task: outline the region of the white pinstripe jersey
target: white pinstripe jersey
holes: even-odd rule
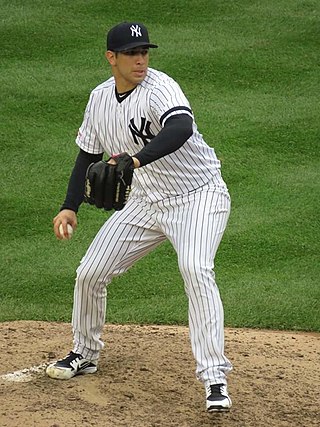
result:
[[[81,149],[87,152],[96,154],[104,152],[111,155],[127,151],[131,156],[141,150],[162,128],[169,117],[176,114],[189,114],[193,119],[193,114],[188,101],[180,87],[175,81],[163,72],[148,68],[147,76],[129,95],[119,102],[115,92],[115,81],[113,77],[98,86],[92,91],[85,111],[84,118],[77,137],[76,142]],[[193,134],[178,150],[136,170],[134,174],[133,189],[153,201],[159,200],[163,198],[186,193],[202,186],[213,179],[217,186],[224,186],[220,171],[220,163],[213,149],[208,146],[193,121]]]

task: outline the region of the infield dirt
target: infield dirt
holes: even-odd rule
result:
[[[68,381],[50,380],[43,371],[47,363],[66,355],[71,348],[71,330],[69,324],[28,321],[0,323],[0,347],[1,355],[0,378],[0,427],[69,427],[73,426],[124,427],[267,427],[307,427],[320,426],[320,334],[236,329],[226,329],[226,353],[233,363],[234,369],[229,378],[229,391],[233,401],[233,407],[229,413],[209,415],[205,412],[204,391],[201,383],[195,379],[195,365],[190,347],[187,327],[163,326],[106,325],[103,336],[106,346],[101,355],[99,370],[96,374],[76,377]]]

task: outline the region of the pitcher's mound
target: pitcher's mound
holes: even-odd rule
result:
[[[211,427],[215,426],[232,427],[303,427],[320,426],[320,334],[313,334],[234,329],[226,329],[226,354],[235,366],[229,378],[229,391],[233,401],[233,407],[229,413],[209,415],[205,412],[204,391],[202,384],[195,379],[195,365],[190,346],[187,327],[164,326],[106,325],[103,336],[106,346],[100,359],[99,370],[96,374],[76,377],[68,381],[53,380],[45,376],[44,370],[48,363],[65,356],[72,348],[71,328],[68,324],[27,321],[0,323],[0,426],[5,427],[73,427],[77,426],[120,427]]]

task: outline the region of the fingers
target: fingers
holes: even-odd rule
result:
[[[112,158],[110,158],[107,163],[111,165],[115,165],[118,163]]]
[[[68,224],[72,227],[73,231],[76,229],[77,225],[77,219],[76,214],[75,212],[71,210],[66,209],[59,212],[59,213],[53,220],[53,230],[56,237],[60,240],[67,239],[71,238],[71,235],[68,230]],[[62,232],[61,234],[60,229]]]
[[[140,166],[140,162],[136,157],[132,157],[134,165],[134,168],[139,168]]]

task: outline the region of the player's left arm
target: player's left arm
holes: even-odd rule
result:
[[[146,165],[179,149],[191,136],[193,132],[193,120],[191,116],[187,114],[176,114],[167,119],[164,126],[158,134],[140,151],[132,156],[133,160],[137,159],[140,167]],[[137,164],[135,161],[135,165],[137,168]]]

